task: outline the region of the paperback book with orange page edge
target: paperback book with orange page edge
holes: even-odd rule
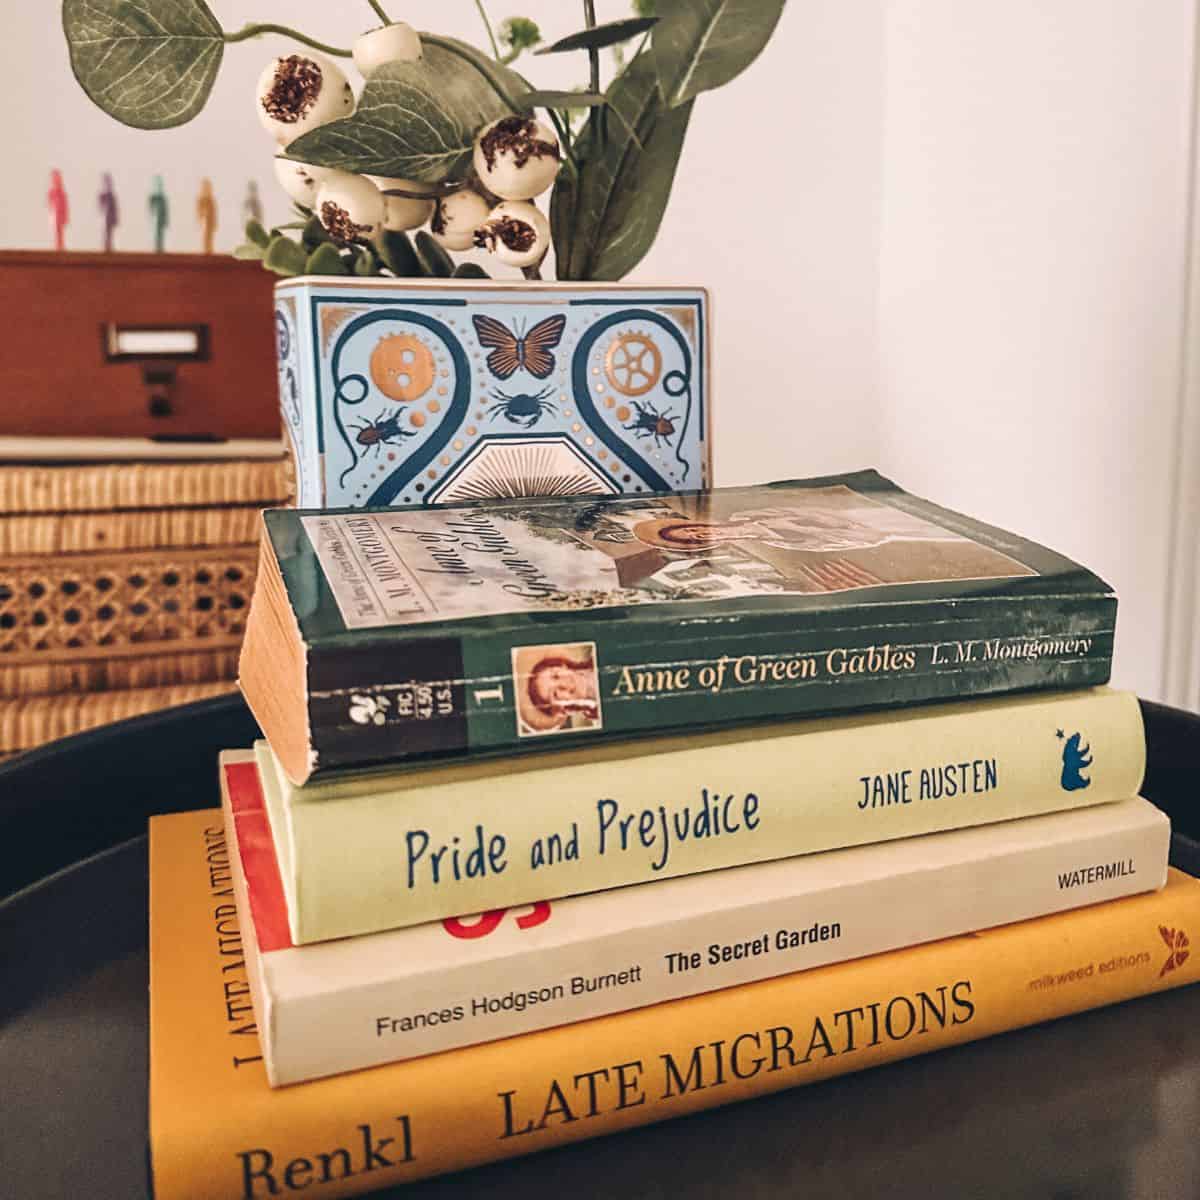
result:
[[[1160,891],[526,1035],[285,1088],[269,1087],[259,1050],[244,959],[253,927],[239,925],[221,814],[208,810],[150,819],[150,1138],[156,1200],[221,1200],[305,1192],[310,1197],[349,1196],[754,1097],[1196,981],[1200,969],[1189,943],[1200,925],[1200,882],[1175,870]]]
[[[239,672],[243,692],[290,781],[300,786],[313,777],[446,755],[512,753],[753,720],[820,715],[1043,688],[1082,688],[1108,681],[1117,598],[1095,574],[1046,548],[912,496],[872,470],[838,476],[693,493],[496,500],[460,506],[313,511],[275,510],[265,513],[259,581],[249,615]]]

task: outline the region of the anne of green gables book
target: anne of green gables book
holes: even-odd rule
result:
[[[287,775],[296,783],[335,772],[468,753],[512,752],[751,720],[824,714],[1043,688],[1078,688],[1109,680],[1116,609],[1114,592],[1093,573],[1048,549],[910,495],[872,470],[847,475],[681,494],[491,500],[460,506],[316,511],[272,510],[264,514],[263,560],[242,652],[240,684]]]

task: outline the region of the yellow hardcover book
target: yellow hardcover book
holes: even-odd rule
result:
[[[881,1064],[1196,981],[1200,963],[1187,944],[1200,926],[1200,882],[1173,870],[1163,891],[509,1039],[281,1089],[269,1088],[260,1058],[221,814],[212,810],[152,818],[150,834],[150,1134],[156,1200],[218,1200],[304,1193],[311,1197],[347,1196],[640,1125]]]

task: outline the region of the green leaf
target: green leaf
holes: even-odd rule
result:
[[[442,278],[451,277],[454,271],[454,263],[444,249],[428,232],[421,230],[415,234],[415,252],[423,273],[428,276]]]
[[[541,31],[536,22],[528,18],[518,16],[505,19],[498,28],[498,37],[501,44],[507,47],[512,57],[516,57],[523,51],[539,43],[542,39]]]
[[[305,271],[307,256],[303,248],[285,235],[280,234],[272,239],[263,256],[264,265],[270,270],[279,275],[286,276],[300,275]]]
[[[369,277],[380,275],[381,261],[369,244],[358,244],[353,249],[353,257],[351,267],[351,273],[356,276]]]
[[[270,238],[264,226],[258,220],[250,219],[245,224],[245,235],[248,242],[263,249],[269,244]]]
[[[549,215],[552,239],[555,253],[556,278],[560,280],[572,280],[578,277],[572,273],[572,261],[580,249],[576,242],[576,208],[578,201],[578,191],[575,178],[571,172],[564,170],[557,177],[551,193]]]
[[[264,256],[264,248],[251,242],[239,245],[232,252],[233,257],[240,260],[261,261]]]
[[[532,107],[562,109],[578,109],[601,106],[607,103],[607,98],[604,94],[572,91],[548,91],[528,92],[525,97],[526,102]]]
[[[420,34],[423,50],[432,44],[452,54],[471,66],[484,78],[500,100],[506,105],[508,111],[525,111],[521,98],[524,92],[529,90],[530,86],[526,80],[502,61],[498,62],[469,43],[447,36],[425,32]]]
[[[551,225],[554,233],[558,278],[576,280],[614,280],[622,278],[640,262],[655,239],[668,202],[691,111],[691,103],[672,109],[666,107],[659,89],[655,54],[642,52],[610,88],[608,109],[617,119],[608,122],[603,137],[593,122],[577,142],[577,154],[582,162],[578,182],[572,182],[567,171],[560,174],[551,200]]]
[[[491,278],[484,268],[477,263],[468,261],[460,264],[456,267],[453,273],[453,278],[484,279]]]
[[[747,68],[765,47],[783,11],[784,0],[661,0],[662,16],[651,37],[664,98],[670,107],[680,106],[704,91],[723,86]]]
[[[317,216],[313,216],[303,225],[301,239],[305,249],[311,251],[323,244],[331,244],[332,240]]]
[[[63,0],[62,19],[74,76],[90,99],[116,120],[134,128],[159,129],[180,125],[194,118],[205,104],[220,67],[224,48],[222,27],[202,0]]]
[[[422,273],[420,263],[410,240],[405,232],[384,230],[380,246],[381,255],[384,263],[397,277],[406,278],[419,277]]]
[[[324,242],[309,254],[304,265],[304,273],[310,275],[343,276],[349,274],[347,267],[337,249],[331,242]]]
[[[535,51],[535,56],[584,49],[600,49],[626,41],[651,28],[659,21],[657,16],[627,18],[600,24],[566,36]]]
[[[458,54],[437,43],[425,42],[423,57],[415,62],[391,62],[381,67],[368,79],[354,115],[316,128],[290,144],[287,157],[319,166],[334,167],[357,173],[398,177],[430,184],[464,177],[470,168],[475,134],[482,126],[512,111],[479,66],[473,65],[479,54],[467,46]],[[493,62],[487,67],[514,97],[521,97],[528,90],[516,74]]]

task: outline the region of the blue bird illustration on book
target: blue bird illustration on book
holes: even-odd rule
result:
[[[1060,729],[1055,735],[1061,740],[1066,738],[1062,753],[1063,765],[1061,777],[1061,787],[1067,791],[1082,790],[1090,785],[1091,779],[1082,775],[1083,770],[1092,764],[1093,760],[1090,754],[1090,744],[1081,746],[1081,735],[1078,731],[1065,738],[1064,731]]]

